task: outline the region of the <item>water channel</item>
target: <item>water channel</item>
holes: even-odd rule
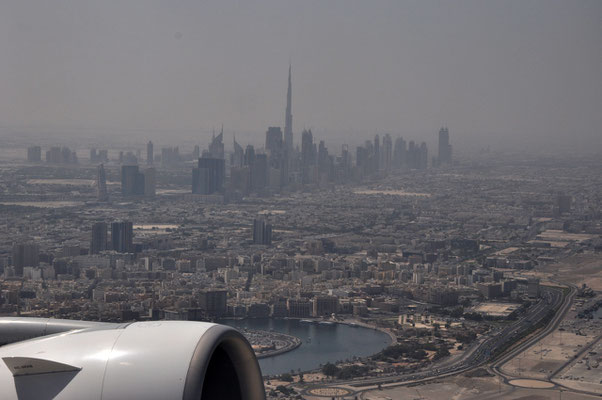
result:
[[[274,375],[286,372],[312,370],[328,362],[351,359],[355,356],[362,357],[374,354],[391,344],[390,338],[386,333],[373,329],[357,326],[352,326],[341,324],[323,324],[304,322],[292,319],[250,319],[240,320],[226,319],[219,322],[241,329],[265,330],[279,332],[295,336],[302,340],[302,345],[296,349],[286,353],[258,360],[263,374],[264,375]]]

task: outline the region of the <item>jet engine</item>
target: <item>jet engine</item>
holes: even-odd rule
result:
[[[206,322],[172,321],[139,322],[118,324],[46,319],[11,318],[0,318],[0,343],[12,343],[0,347],[0,398],[5,399],[192,399],[223,399],[244,400],[265,399],[263,381],[257,360],[247,340],[236,330],[230,327]]]

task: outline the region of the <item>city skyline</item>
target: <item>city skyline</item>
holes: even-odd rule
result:
[[[3,228],[0,237],[0,359],[0,398],[99,397],[265,399],[496,399],[567,398],[583,400],[602,395],[602,139],[602,1],[594,0],[483,1],[479,0],[350,0],[156,1],[35,0],[0,3],[0,200]]]
[[[598,75],[602,61],[602,53],[596,43],[601,31],[594,16],[600,13],[600,3],[585,1],[573,3],[535,1],[532,5],[476,2],[444,3],[382,3],[378,5],[334,2],[328,4],[259,2],[234,8],[228,3],[181,4],[173,6],[133,2],[117,10],[109,5],[83,5],[66,1],[47,6],[37,3],[3,5],[0,20],[5,31],[0,48],[11,62],[0,68],[5,95],[0,108],[0,135],[96,136],[156,139],[169,132],[184,140],[207,133],[224,123],[228,132],[236,132],[242,142],[259,140],[266,126],[287,126],[282,118],[282,82],[286,79],[285,70],[291,60],[295,70],[295,134],[310,128],[329,142],[352,144],[364,134],[388,133],[421,140],[444,124],[454,128],[458,143],[507,148],[599,150],[601,91]],[[206,35],[227,20],[233,31]],[[246,12],[267,23],[261,29],[244,16]],[[289,15],[299,15],[312,23],[308,25]],[[92,19],[90,26],[82,22]]]

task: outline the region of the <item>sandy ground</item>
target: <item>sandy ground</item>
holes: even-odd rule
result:
[[[602,291],[602,255],[590,253],[571,256],[555,264],[551,264],[535,269],[538,271],[549,273],[561,281],[573,283],[579,286],[584,282],[595,291]]]
[[[602,340],[598,340],[597,343],[590,348],[576,360],[561,371],[553,381],[566,387],[581,390],[585,390],[597,393],[602,395],[602,367],[599,365],[602,361]]]
[[[510,400],[550,400],[554,399],[573,400],[598,399],[600,397],[563,391],[561,395],[559,388],[547,389],[531,389],[515,387],[507,384],[501,384],[498,377],[479,378],[453,377],[437,383],[408,387],[402,387],[374,390],[363,394],[362,399],[379,400],[391,399],[434,400],[450,399],[455,400],[465,399],[470,400],[491,400],[495,399]]]
[[[594,336],[579,336],[572,332],[564,331],[556,331],[537,344],[522,352],[504,366],[501,371],[512,376],[518,376],[526,378],[541,379],[545,379],[549,377],[551,373],[561,367],[567,362],[585,345],[594,340]]]

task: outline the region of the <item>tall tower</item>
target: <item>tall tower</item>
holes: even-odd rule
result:
[[[97,172],[97,195],[98,201],[105,202],[103,201],[108,201],[108,195],[106,183],[106,176],[103,164],[99,164]]]
[[[97,254],[102,251],[107,251],[107,224],[104,222],[96,222],[92,227],[92,231],[90,247],[90,254]]]
[[[154,160],[154,151],[153,142],[151,141],[150,140],[147,144],[147,154],[146,161],[147,165],[152,165]]]
[[[447,127],[442,127],[439,132],[439,148],[438,161],[439,165],[450,164],[452,160],[452,151],[451,146],[449,142],[449,131]]]
[[[288,84],[287,97],[287,103],[286,110],[285,119],[284,140],[285,148],[289,153],[292,153],[293,147],[292,117],[292,93],[291,70],[291,65],[289,64]]]
[[[111,223],[111,236],[112,250],[123,253],[129,253],[134,252],[133,239],[133,225],[131,221],[120,221]]]

